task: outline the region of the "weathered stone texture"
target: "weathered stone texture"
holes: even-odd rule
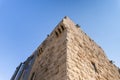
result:
[[[109,61],[100,46],[99,46],[91,39],[77,26],[67,17],[65,17],[57,26],[55,29],[45,41],[38,47],[39,55],[33,67],[33,69],[31,73],[35,72],[35,76],[34,80],[120,80],[120,75],[117,67]]]
[[[100,46],[99,46],[88,36],[80,29],[78,25],[74,24],[68,17],[65,17],[57,26],[52,32],[44,41],[35,51],[32,55],[36,54],[36,55],[34,63],[31,67],[29,73],[30,71],[29,78],[27,75],[25,79],[24,76],[25,74],[21,75],[24,77],[19,80],[26,80],[28,77],[28,80],[120,80],[120,69],[117,68],[112,62],[113,61],[109,61]],[[29,62],[28,64],[31,62],[29,61],[27,62]],[[15,74],[13,77],[14,78]],[[25,71],[24,69],[23,71]]]
[[[117,69],[118,69],[115,65],[110,63],[110,62],[105,55],[103,50],[102,50],[100,46],[99,46],[84,33],[81,29],[76,27],[74,23],[72,23],[72,21],[68,19],[68,20],[65,21],[65,23],[68,27],[67,28],[67,41],[68,39],[67,46],[67,77],[68,75],[67,80],[120,80],[120,75]],[[69,24],[70,23],[72,24]]]
[[[66,50],[67,52],[66,47],[66,32],[63,26],[63,30],[60,25],[57,25],[60,27],[55,28],[55,29],[45,41],[39,46],[37,50],[39,51],[38,58],[36,58],[36,61],[33,67],[34,69],[32,71],[33,74],[35,71],[35,75],[34,80],[66,80]]]

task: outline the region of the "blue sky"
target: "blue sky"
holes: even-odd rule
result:
[[[32,53],[40,44],[54,28],[64,16],[68,16],[76,23],[80,25],[81,25],[82,30],[88,34],[91,38],[103,48],[106,54],[109,59],[114,61],[116,65],[120,67],[120,48],[119,50],[120,42],[120,0],[50,0],[0,0],[0,64],[0,80],[8,80],[10,79],[19,63],[25,60],[28,56],[32,54]]]

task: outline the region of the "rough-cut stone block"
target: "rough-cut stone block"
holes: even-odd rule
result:
[[[113,63],[108,60],[104,52],[101,48],[101,47],[96,44],[89,36],[80,29],[80,27],[74,23],[67,17],[65,17],[55,28],[49,36],[43,42],[36,50],[36,52],[31,55],[35,55],[34,58],[35,56],[33,64],[29,66],[30,65],[27,65],[27,67],[31,67],[28,74],[28,72],[27,71],[27,75],[23,73],[19,80],[120,80],[120,69],[117,68]],[[15,80],[16,79],[12,79],[17,75],[14,75],[11,79],[11,80]],[[20,70],[23,72],[25,71],[25,68],[22,69],[24,70]],[[28,64],[30,63],[31,61],[27,60]]]

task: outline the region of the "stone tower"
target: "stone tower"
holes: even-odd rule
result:
[[[88,36],[81,30],[79,25],[77,25],[73,22],[67,17],[65,17],[55,28],[52,32],[43,42],[26,61],[22,63],[17,67],[15,72],[11,79],[12,80],[120,80],[120,69],[115,66],[112,62],[113,61],[109,61],[100,46],[99,46]]]

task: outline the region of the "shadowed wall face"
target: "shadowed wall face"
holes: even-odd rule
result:
[[[38,47],[33,55],[36,55],[36,57],[34,57],[34,61],[32,61],[32,65],[31,66],[29,71],[28,69],[29,74],[21,74],[22,76],[19,80],[120,80],[120,69],[119,69],[113,64],[107,58],[100,46],[99,46],[85,33],[81,30],[79,25],[74,24],[68,17],[65,17],[57,26],[48,37],[44,40],[42,44]],[[27,79],[23,78],[23,76],[26,76],[27,76]],[[30,60],[27,61],[30,63]]]
[[[64,26],[60,24],[55,28],[55,29],[46,39],[38,48],[39,53],[37,58],[36,61],[36,62],[33,67],[35,67],[33,71],[31,72],[34,73],[35,76],[34,79],[33,78],[32,74],[31,76],[32,76],[30,79],[31,80],[64,80],[66,79],[66,30]]]

